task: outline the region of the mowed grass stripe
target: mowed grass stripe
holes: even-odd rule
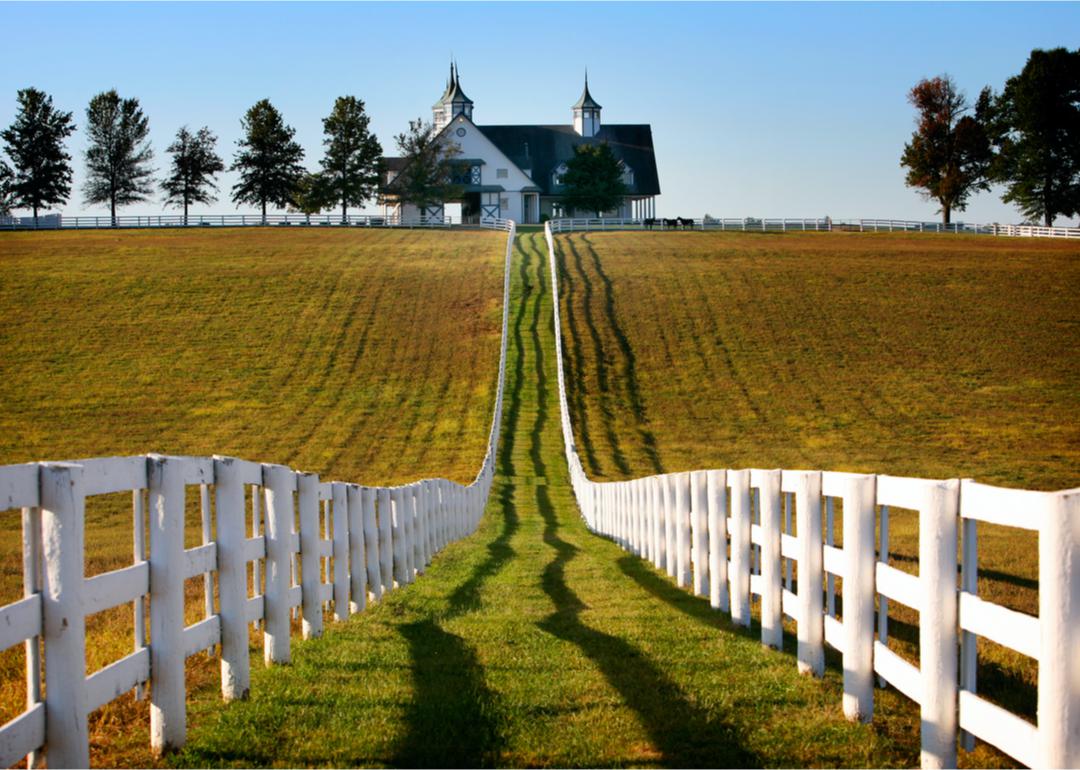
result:
[[[912,765],[918,762],[917,719],[885,717],[873,727],[848,724],[841,715],[839,674],[832,670],[823,682],[797,676],[792,653],[763,650],[754,630],[735,630],[703,601],[678,590],[652,568],[585,530],[569,490],[558,419],[550,286],[542,234],[519,235],[513,278],[506,404],[494,492],[478,532],[441,552],[424,577],[346,623],[334,625],[323,639],[295,645],[292,666],[255,671],[251,699],[222,708],[210,697],[197,700],[188,747],[168,761],[177,766],[369,766],[589,766]]]
[[[558,265],[562,279],[567,379],[577,441],[589,474],[599,481],[702,468],[815,468],[943,478],[962,476],[1007,486],[1054,489],[1078,486],[1080,387],[1080,251],[1076,244],[1048,240],[908,235],[814,234],[591,233],[557,237]],[[1033,533],[979,525],[979,595],[1014,609],[1038,615],[1037,538]],[[979,691],[992,700],[1034,720],[1037,666],[1033,661],[984,640],[979,641]],[[914,511],[890,511],[890,564],[917,575],[918,518]],[[918,613],[891,602],[889,647],[918,664]],[[963,763],[1004,764],[1010,760],[982,746]],[[837,543],[841,544],[842,512],[837,511]]]
[[[493,407],[498,367],[505,234],[490,232],[443,232],[284,228],[251,229],[10,233],[0,235],[0,463],[140,453],[225,454],[317,471],[323,478],[387,485],[435,475],[470,482],[483,460]],[[131,494],[89,498],[86,519],[87,576],[132,563]],[[125,698],[92,714],[91,729],[95,764],[137,764],[147,761],[147,706]],[[88,674],[132,651],[132,609],[126,605],[88,618]],[[0,520],[0,603],[22,597],[21,520],[11,512]],[[22,646],[0,653],[0,723],[23,711],[25,698]],[[191,685],[213,689],[217,663],[201,655],[189,661]],[[198,620],[202,604],[200,578],[187,582],[187,622]],[[189,492],[187,547],[199,544],[198,493]]]

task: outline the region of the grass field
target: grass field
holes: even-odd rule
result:
[[[840,712],[840,670],[832,668],[823,682],[798,676],[792,653],[763,650],[756,632],[736,629],[704,601],[678,589],[654,569],[585,529],[570,493],[560,434],[546,249],[541,234],[519,235],[514,275],[505,414],[493,496],[477,534],[444,550],[423,578],[316,641],[297,644],[291,667],[255,672],[250,700],[221,709],[209,699],[198,702],[188,748],[169,760],[176,766],[616,766],[675,767],[814,766],[912,766],[918,764],[918,720],[895,706],[896,694],[880,693],[886,714],[872,727],[847,723]]]
[[[469,482],[483,461],[493,405],[498,362],[505,235],[497,232],[242,229],[0,234],[0,464],[151,452],[200,455],[225,454],[319,472],[322,478],[388,484],[434,475]],[[131,495],[126,493],[87,501],[87,576],[131,563]],[[93,715],[94,762],[137,764],[147,761],[146,707],[126,700]],[[89,673],[131,651],[132,623],[129,606],[92,616],[88,623]],[[21,597],[20,521],[15,511],[0,519],[0,604]],[[0,723],[23,709],[22,647],[0,654]],[[216,665],[202,656],[190,660],[194,681],[212,684]],[[189,611],[199,611],[200,583],[188,581]]]
[[[616,479],[700,468],[812,468],[940,478],[971,477],[987,483],[1044,490],[1080,486],[1080,247],[1052,240],[911,235],[809,234],[592,233],[558,237],[569,399],[581,458],[593,479]],[[1037,539],[1030,533],[985,525],[979,527],[979,594],[1012,608],[1038,615]],[[1036,663],[980,639],[979,689],[997,702],[1025,714],[1034,715]],[[917,514],[895,509],[890,514],[890,562],[917,574]],[[890,605],[891,647],[917,661],[917,612]],[[1003,761],[989,752],[973,755],[974,764]]]

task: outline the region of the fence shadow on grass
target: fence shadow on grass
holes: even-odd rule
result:
[[[558,536],[559,524],[546,487],[536,487],[536,504],[545,521],[544,542],[555,550],[556,556],[543,571],[542,586],[555,605],[555,611],[538,624],[543,630],[578,647],[597,667],[627,705],[636,712],[662,758],[662,764],[679,767],[760,767],[763,759],[741,746],[737,731],[729,724],[695,706],[669,677],[633,645],[624,639],[594,629],[583,623],[579,616],[585,605],[566,581],[565,568],[580,549]]]

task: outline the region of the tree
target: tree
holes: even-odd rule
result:
[[[997,152],[992,169],[993,178],[1007,186],[1003,201],[1015,204],[1029,220],[1042,220],[1049,228],[1057,215],[1070,216],[1080,213],[1080,49],[1071,52],[1063,47],[1047,51],[1034,49],[1021,73],[1008,80],[1002,94],[993,100],[991,134]]]
[[[427,207],[460,197],[461,187],[453,183],[454,159],[460,155],[460,148],[456,143],[439,139],[432,125],[419,119],[409,122],[409,132],[396,135],[395,140],[404,161],[402,169],[390,184],[390,190],[403,203],[411,203],[422,211]]]
[[[335,203],[340,203],[343,222],[347,217],[348,205],[361,206],[376,194],[381,175],[382,147],[369,128],[370,117],[365,113],[364,102],[352,96],[338,97],[330,115],[323,119],[325,156],[321,162],[322,169],[321,180],[323,188]]]
[[[14,206],[14,201],[13,188],[14,176],[12,170],[4,161],[0,160],[0,216],[9,216]]]
[[[298,180],[296,188],[288,205],[289,211],[310,215],[318,213],[335,205],[337,201],[332,190],[328,189],[325,178],[323,174],[306,173]]]
[[[148,119],[142,111],[137,98],[121,99],[115,89],[93,96],[87,109],[87,128],[89,147],[85,153],[88,177],[83,188],[87,203],[109,203],[112,225],[116,225],[116,207],[150,199],[153,190],[153,169],[150,165],[153,155],[148,138],[149,130]]]
[[[173,155],[171,174],[162,181],[162,187],[166,195],[165,202],[183,209],[184,225],[188,223],[188,210],[191,203],[209,204],[217,200],[214,194],[218,189],[213,180],[214,176],[224,170],[224,163],[216,153],[217,137],[205,126],[193,135],[186,126],[179,128],[173,143],[166,150]]]
[[[55,110],[51,96],[34,88],[28,88],[17,91],[18,112],[12,125],[1,134],[13,166],[9,191],[11,208],[24,207],[31,208],[36,225],[40,209],[65,203],[69,197],[72,177],[71,158],[64,146],[64,141],[75,129],[71,113]]]
[[[280,208],[286,207],[293,199],[298,183],[306,172],[301,163],[305,152],[293,139],[296,130],[284,123],[281,113],[265,98],[252,106],[241,120],[244,137],[238,141],[238,150],[230,170],[240,172],[240,180],[233,188],[233,202],[260,206],[264,223],[266,218],[267,204],[271,203]]]
[[[573,157],[566,162],[567,170],[562,179],[564,190],[562,203],[569,209],[582,209],[596,212],[598,217],[605,211],[617,208],[629,190],[623,180],[624,169],[606,141],[598,144],[583,144],[575,146]]]
[[[981,96],[975,115],[965,114],[970,108],[964,95],[948,75],[921,81],[911,89],[908,98],[917,111],[917,128],[902,155],[901,166],[907,167],[906,184],[921,190],[925,199],[938,201],[944,224],[950,224],[952,210],[964,211],[971,193],[988,189],[987,175],[992,155],[984,124],[989,95],[985,90]]]

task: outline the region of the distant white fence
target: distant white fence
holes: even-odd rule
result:
[[[494,411],[485,457],[476,478],[467,487],[444,479],[427,479],[396,488],[321,481],[316,474],[226,457],[170,457],[153,455],[0,466],[0,510],[22,509],[24,598],[0,608],[0,651],[24,642],[27,668],[27,709],[0,729],[0,766],[8,768],[26,756],[32,768],[44,758],[51,768],[89,766],[87,715],[128,691],[150,685],[150,741],[156,751],[183,746],[186,738],[185,659],[220,645],[222,697],[227,700],[246,697],[249,687],[249,624],[262,624],[266,665],[290,661],[290,617],[300,608],[303,638],[319,637],[329,605],[338,621],[364,609],[369,592],[374,599],[417,578],[441,548],[475,530],[486,504],[494,475],[504,393],[511,257],[515,232],[513,220],[492,220],[486,226],[508,232],[503,293],[502,336]],[[84,516],[87,497],[132,492],[133,565],[85,579]],[[134,605],[134,652],[86,677],[86,616],[125,604]],[[184,580],[203,575],[206,608],[199,623],[184,625]],[[185,549],[185,500],[189,486],[200,490],[201,546]],[[150,635],[145,636],[147,605]]]
[[[639,218],[564,218],[551,220],[549,224],[553,233],[599,230],[708,230],[758,232],[857,230],[861,232],[910,232],[968,234],[1027,237],[1080,238],[1080,228],[1046,227],[1019,225],[976,224],[959,222],[946,225],[938,222],[871,219],[844,220],[825,218],[753,218],[732,219],[702,218],[697,219],[657,218],[651,220]]]
[[[237,227],[250,226],[387,227],[420,228],[439,228],[452,226],[453,222],[449,216],[400,219],[399,215],[362,215],[350,214],[343,218],[340,214],[308,215],[301,214],[261,215],[240,214],[224,215],[190,215],[185,219],[182,214],[169,215],[117,216],[115,222],[111,216],[84,216],[66,217],[51,215],[40,218],[36,225],[32,218],[0,217],[0,230],[110,229],[119,228]]]
[[[557,374],[563,435],[573,490],[587,526],[655,565],[741,625],[750,626],[752,596],[760,596],[762,642],[780,648],[784,616],[797,622],[799,671],[821,676],[826,643],[843,654],[843,711],[850,720],[871,721],[873,710],[875,673],[921,706],[923,767],[956,767],[958,730],[980,738],[1028,766],[1080,767],[1080,489],[1052,493],[998,488],[966,480],[937,480],[815,471],[763,470],[714,470],[667,474],[621,482],[597,483],[588,479],[576,448],[566,394],[553,226],[546,229],[554,297]],[[977,595],[977,525],[979,521],[1039,532],[1039,617],[1034,617],[982,600]],[[976,695],[976,638],[981,636],[1038,661],[1038,721],[1036,725]],[[891,506],[919,512],[918,575],[888,565],[888,517]],[[920,612],[918,668],[888,648],[887,604],[891,599]],[[842,548],[834,546],[835,501],[842,503]],[[836,616],[836,578],[842,578],[842,619]],[[880,542],[875,544],[875,527],[880,526]]]

